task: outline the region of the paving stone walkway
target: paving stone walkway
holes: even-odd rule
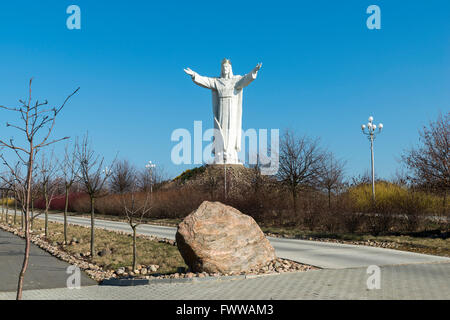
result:
[[[176,300],[193,299],[253,299],[257,300],[280,299],[424,299],[450,299],[450,263],[432,263],[430,264],[418,264],[387,266],[381,267],[381,289],[368,290],[366,282],[369,276],[366,268],[331,269],[257,277],[253,279],[222,281],[203,281],[195,283],[157,283],[148,285],[127,287],[101,286],[90,286],[79,289],[57,289],[29,290],[24,292],[24,299],[71,299],[86,300],[103,299],[107,300],[124,299],[172,299]],[[0,299],[13,299],[15,294],[9,293],[0,293]]]

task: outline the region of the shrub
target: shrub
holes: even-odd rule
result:
[[[412,203],[423,213],[436,214],[442,209],[442,201],[441,197],[421,191],[414,191],[406,187],[383,181],[378,181],[375,186],[376,192],[376,201],[374,206],[372,199],[372,188],[371,184],[362,184],[349,188],[348,193],[355,209],[360,212],[378,212],[376,213],[386,212],[398,214],[406,214],[411,203]]]
[[[90,212],[90,199],[88,194],[84,193],[80,193],[71,201],[69,201],[71,211],[82,213],[86,213]]]
[[[80,198],[83,198],[87,196],[85,193],[70,193],[69,195],[68,212],[87,212],[80,210],[81,208],[77,204]],[[65,194],[55,196],[51,201],[49,209],[52,210],[63,211],[65,207]],[[34,201],[34,208],[41,209],[45,209],[45,201],[43,198],[39,198]]]
[[[213,193],[200,183],[173,185],[155,190],[151,196],[152,207],[149,217],[154,218],[182,219],[193,211],[205,200],[221,202],[231,206],[252,217],[259,223],[268,226],[307,229],[314,231],[333,233],[341,231],[350,233],[369,232],[375,235],[382,233],[404,231],[408,232],[425,230],[431,221],[425,216],[434,215],[442,210],[442,198],[422,191],[416,191],[391,183],[380,181],[376,183],[376,203],[372,201],[371,185],[362,183],[351,187],[341,194],[334,196],[331,208],[329,208],[327,194],[312,188],[304,189],[298,194],[295,211],[291,200],[292,195],[275,181],[269,180],[261,180],[257,188],[253,185],[231,184],[227,197],[225,198],[222,182],[217,184]],[[97,213],[120,216],[124,214],[119,195],[111,194],[95,200],[95,209]],[[69,211],[90,213],[90,200],[88,195],[83,193],[72,193],[69,198]],[[64,195],[54,198],[50,209],[63,211],[64,207]],[[185,172],[180,180],[199,173],[201,167]],[[147,195],[144,191],[136,196],[136,201],[144,201]],[[45,206],[42,199],[35,202],[36,209]],[[442,223],[441,229],[448,228],[448,223]]]
[[[201,167],[196,167],[192,169],[189,169],[185,171],[174,179],[174,181],[179,181],[183,182],[187,180],[191,179],[200,174],[206,171],[206,166],[199,166]]]

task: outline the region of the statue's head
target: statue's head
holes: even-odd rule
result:
[[[221,73],[221,77],[224,78],[231,78],[233,77],[232,66],[230,60],[229,60],[225,58],[222,60]]]

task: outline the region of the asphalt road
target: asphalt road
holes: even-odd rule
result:
[[[69,276],[66,272],[68,264],[59,260],[36,246],[31,244],[29,265],[24,280],[24,290],[58,288],[63,288],[67,286],[67,280]],[[17,290],[18,278],[23,261],[24,249],[25,241],[21,238],[6,231],[0,230],[0,292],[8,292]],[[81,275],[81,286],[92,285],[96,285],[97,283],[82,272]]]
[[[333,269],[337,269],[361,267],[366,267],[370,265],[381,266],[441,262],[450,262],[450,258],[428,255],[390,249],[381,248],[314,241],[267,237],[275,249],[277,256],[288,259],[322,268]],[[175,239],[176,227],[171,227],[151,225],[146,224],[138,227],[138,233],[144,235],[150,235],[170,239]],[[123,222],[112,221],[96,219],[96,227],[127,232],[131,232],[131,229],[127,223]],[[90,218],[68,216],[69,223],[85,226],[90,226]],[[49,214],[49,221],[63,222],[63,216],[59,214]]]

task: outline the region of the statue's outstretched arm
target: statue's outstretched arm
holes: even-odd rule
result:
[[[215,83],[214,78],[212,78],[201,76],[200,75],[189,68],[185,68],[187,69],[184,69],[185,73],[186,73],[191,76],[192,79],[194,83],[195,83],[198,85],[208,89],[215,89]]]
[[[258,63],[255,68],[250,72],[255,75],[254,76],[256,79],[257,72],[261,69],[262,65],[262,63]]]
[[[256,79],[258,71],[261,69],[262,65],[262,63],[259,63],[253,70],[244,76],[236,83],[236,87],[237,89],[241,89],[245,87],[251,83],[252,81]]]
[[[186,69],[183,69],[185,73],[191,76],[192,77],[195,73],[194,71],[189,68],[184,68]]]

